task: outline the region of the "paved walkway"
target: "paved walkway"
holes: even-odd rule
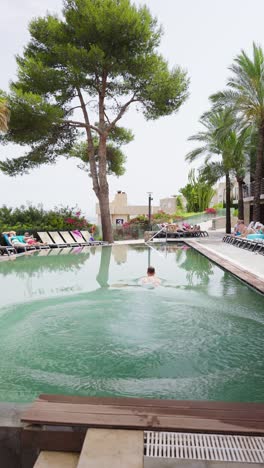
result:
[[[264,281],[264,256],[260,254],[240,248],[228,243],[222,242],[222,238],[218,239],[214,237],[208,237],[210,238],[197,239],[196,242],[205,246],[209,250],[216,253],[226,260],[241,268],[245,269],[249,272],[258,276]]]

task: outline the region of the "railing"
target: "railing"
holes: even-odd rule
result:
[[[251,182],[250,184],[244,184],[242,190],[243,188],[243,198],[253,197],[254,196],[255,186],[255,182]],[[239,196],[239,191],[238,187],[234,187],[232,191],[232,197],[234,200],[238,200]],[[261,194],[264,194],[264,178],[262,178],[261,183]]]
[[[251,182],[250,184],[247,184],[243,186],[243,197],[245,198],[249,197],[253,197],[255,192],[255,182]],[[264,178],[262,178],[261,183],[261,194],[264,194]]]

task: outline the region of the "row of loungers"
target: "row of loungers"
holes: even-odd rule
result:
[[[200,237],[208,237],[208,232],[206,231],[199,231],[201,230],[193,231],[181,231],[171,232],[169,231],[164,228],[154,237],[159,238],[181,238]]]
[[[57,248],[82,246],[89,245],[87,246],[98,245],[107,245],[107,242],[90,240],[90,235],[88,231],[78,231],[78,235],[76,231],[67,232],[69,231],[62,231],[58,232],[37,232],[38,238],[39,236],[40,241],[44,243],[51,248]]]
[[[264,255],[264,239],[254,239],[242,238],[239,236],[235,236],[227,235],[223,237],[223,241],[227,243],[231,244],[240,248],[250,250],[250,251]]]
[[[90,240],[90,235],[88,231],[80,231],[78,235],[76,232],[61,231],[63,232],[36,232],[39,239],[39,241],[44,244],[36,245],[29,245],[25,244],[25,246],[19,245],[20,246],[11,245],[9,239],[5,234],[4,237],[6,242],[10,244],[6,246],[0,246],[0,254],[3,255],[5,254],[10,255],[15,253],[19,253],[31,250],[58,248],[81,247],[88,246],[107,245],[107,242]]]

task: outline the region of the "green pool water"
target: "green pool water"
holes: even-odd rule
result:
[[[96,396],[136,396],[140,397],[263,402],[264,380],[264,298],[231,275],[216,266],[192,249],[156,247],[149,249],[144,246],[115,246],[89,249],[82,252],[52,251],[47,255],[31,255],[0,263],[0,401],[29,402],[41,392]],[[137,280],[144,275],[149,264],[155,266],[163,285],[154,289],[140,287]]]

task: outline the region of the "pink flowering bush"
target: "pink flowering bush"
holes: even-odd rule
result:
[[[215,208],[208,208],[204,211],[208,214],[216,214],[216,212],[217,212]]]
[[[27,231],[34,235],[38,231],[54,231],[91,229],[92,224],[88,222],[77,207],[72,208],[68,207],[56,207],[53,209],[45,210],[42,205],[34,206],[29,204],[27,205],[23,205],[19,208],[15,208],[4,206],[0,207],[0,232],[14,230],[20,235]]]

